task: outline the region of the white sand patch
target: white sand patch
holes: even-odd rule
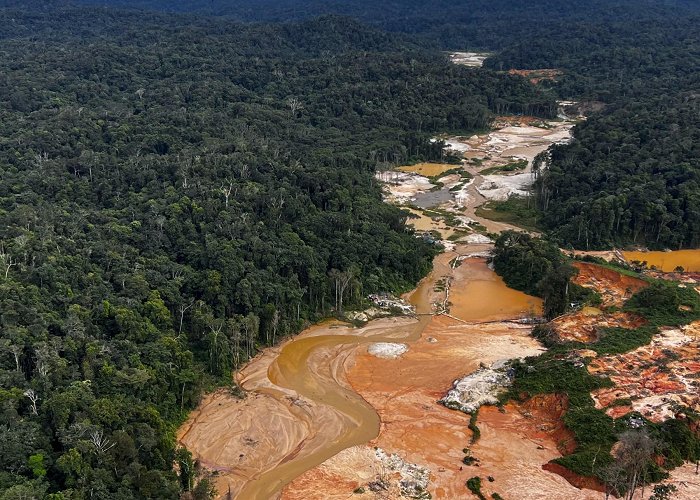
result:
[[[452,138],[444,141],[446,148],[452,151],[462,153],[469,151],[472,149],[469,145],[463,142],[456,138]]]
[[[534,178],[531,173],[527,172],[513,175],[488,175],[484,176],[484,182],[477,189],[479,193],[489,200],[500,201],[505,201],[512,195],[524,196],[528,194],[528,188],[534,183]]]
[[[369,345],[367,350],[369,354],[379,358],[388,359],[396,359],[409,350],[408,345],[397,343],[386,343],[382,342],[380,343],[374,343]]]
[[[489,134],[481,149],[485,150],[490,156],[505,159],[509,157],[526,159],[530,161],[538,154],[554,144],[562,144],[571,140],[570,130],[574,125],[570,123],[548,122],[553,128],[549,129],[530,126],[511,126],[505,127]]]
[[[399,484],[400,495],[404,497],[417,499],[432,498],[426,493],[430,479],[430,472],[427,468],[414,463],[408,462],[396,454],[387,454],[381,447],[375,450],[376,457],[389,471],[398,472],[400,477]],[[379,479],[384,481],[384,478]]]
[[[439,402],[452,409],[459,410],[466,413],[471,413],[477,410],[481,405],[493,405],[498,403],[498,396],[510,383],[510,379],[503,370],[497,370],[493,368],[480,368],[479,370],[461,379],[455,381],[452,388],[448,392]]]
[[[462,240],[469,244],[489,244],[494,242],[491,239],[484,235],[478,233],[474,233],[467,236]]]
[[[441,240],[441,242],[440,242],[443,246],[446,252],[451,252],[455,251],[457,245],[453,242],[448,240]]]
[[[476,222],[472,219],[468,217],[464,216],[456,216],[455,218],[459,223],[458,227],[461,228],[469,228],[471,224],[475,223]]]
[[[416,195],[430,191],[434,186],[427,178],[417,174],[395,171],[390,171],[386,172],[380,172],[375,175],[384,185],[385,201],[393,203],[403,204],[412,201]]]
[[[680,329],[662,330],[652,339],[652,345],[663,347],[681,347],[690,343],[693,339],[684,332],[687,328],[687,326]]]
[[[655,422],[662,422],[674,418],[679,405],[687,404],[679,394],[664,394],[662,395],[654,395],[642,398],[632,401],[632,406],[633,410]]]
[[[449,54],[450,61],[455,64],[462,65],[470,67],[482,67],[485,60],[490,54],[486,53],[466,52],[454,52]]]

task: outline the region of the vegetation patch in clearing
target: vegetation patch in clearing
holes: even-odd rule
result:
[[[538,225],[540,213],[531,202],[529,197],[515,196],[510,197],[504,201],[490,201],[477,208],[475,212],[477,216],[497,222],[505,223],[513,225],[529,231],[535,232],[539,231]]]

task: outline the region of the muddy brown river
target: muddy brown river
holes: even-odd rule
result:
[[[360,329],[334,325],[313,327],[278,347],[267,349],[241,369],[236,378],[249,395],[241,402],[220,391],[207,397],[178,432],[178,441],[189,449],[205,468],[218,471],[216,485],[219,495],[248,500],[278,498],[283,488],[306,472],[313,470],[341,452],[376,439],[387,424],[374,407],[349,384],[347,375],[358,353],[368,356],[361,346],[377,342],[401,342],[409,345],[408,368],[414,357],[422,363],[438,363],[420,369],[427,385],[435,384],[435,390],[444,391],[450,383],[446,373],[458,374],[468,367],[475,368],[481,359],[530,355],[540,348],[527,335],[527,329],[510,331],[508,327],[478,325],[541,314],[541,300],[511,289],[487,266],[484,258],[468,259],[454,269],[449,263],[458,253],[448,251],[435,258],[433,270],[408,297],[419,315],[414,319],[405,318],[373,320]],[[431,315],[434,303],[445,301],[445,291],[435,285],[449,275],[451,282],[449,297],[451,319]],[[436,347],[423,337],[446,335],[446,352],[430,354]],[[457,244],[459,254],[488,251],[489,245]],[[323,498],[323,487],[310,496],[307,491],[296,497],[287,487],[283,498]],[[475,216],[476,220],[495,231],[513,228],[507,224],[493,223]],[[444,414],[439,421],[451,418],[460,423],[465,416]],[[471,185],[475,195],[470,205],[477,206],[483,199]],[[479,345],[469,343],[469,331],[481,339]],[[441,372],[438,365],[450,362],[451,370]],[[452,438],[451,430],[445,433],[446,445]],[[431,394],[432,407],[439,396]],[[451,486],[444,486],[441,491],[448,491]]]

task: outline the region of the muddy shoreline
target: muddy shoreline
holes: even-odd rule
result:
[[[333,498],[335,488],[319,488],[320,476],[309,483],[309,474],[317,476],[327,462],[331,464],[348,456],[368,456],[366,443],[374,443],[430,471],[430,487],[438,496],[463,494],[463,480],[445,472],[460,448],[454,433],[466,435],[465,415],[435,404],[455,379],[477,368],[481,363],[534,354],[542,349],[529,335],[530,327],[509,321],[538,314],[539,300],[507,288],[481,258],[463,260],[460,266],[451,266],[455,258],[489,253],[490,242],[471,230],[469,237],[448,246],[448,251],[436,257],[432,272],[406,297],[416,308],[418,316],[372,320],[360,329],[332,322],[314,326],[279,346],[265,350],[241,369],[235,378],[249,396],[240,401],[222,390],[207,396],[178,432],[178,442],[188,448],[204,467],[218,472],[215,483],[220,496],[249,499],[288,498]],[[491,156],[483,168],[512,160],[505,144],[511,136],[519,154],[527,154],[529,159],[549,145],[549,136],[559,139],[571,127],[567,124],[554,131],[529,127],[507,133],[499,131],[463,140],[464,148]],[[485,180],[477,167],[466,162],[462,167],[474,177],[457,197],[450,195],[441,208],[456,211],[493,232],[513,227],[477,217],[473,212],[486,198],[480,191]],[[381,359],[367,353],[367,345],[378,342],[400,342],[408,345],[408,351],[394,360]],[[416,443],[441,438],[441,453],[425,455],[400,443],[410,434],[421,436]],[[450,316],[433,315],[434,305],[448,300],[440,283],[450,282]],[[369,474],[381,465],[374,457],[362,466],[346,464],[347,471]],[[416,195],[424,184],[416,191],[406,180],[417,174],[398,173],[399,187],[408,185],[408,196]],[[374,386],[384,369],[388,378],[380,388]],[[336,473],[333,482],[348,485],[348,478]],[[421,165],[428,173],[447,168]],[[426,216],[425,224],[432,229],[436,219]],[[411,386],[400,389],[402,379],[411,381]],[[519,128],[512,123],[505,123],[503,128]],[[455,138],[450,142],[457,144],[464,139]],[[398,406],[386,407],[387,400]]]

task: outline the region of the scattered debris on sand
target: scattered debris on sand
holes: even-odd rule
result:
[[[598,408],[607,408],[606,413],[613,418],[619,418],[633,411],[639,412],[646,418],[655,422],[661,422],[674,417],[682,405],[700,412],[700,322],[696,322],[678,329],[664,329],[652,341],[650,345],[644,346],[624,354],[597,358],[588,365],[589,373],[608,376],[615,384],[613,388],[601,389],[592,394]]]
[[[600,329],[605,328],[617,327],[624,328],[636,328],[643,325],[646,322],[640,317],[631,313],[619,312],[607,313],[595,308],[589,307],[584,307],[583,309],[561,316],[550,322],[552,331],[558,341],[591,342],[598,341]]]
[[[406,498],[417,499],[430,499],[431,497],[427,490],[430,478],[430,473],[428,469],[419,465],[412,463],[406,461],[396,454],[387,454],[382,448],[376,448],[375,454],[381,465],[383,471],[375,482],[369,483],[368,488],[372,491],[380,491],[384,489],[388,490],[391,486],[392,479],[398,479],[398,488],[401,496]]]
[[[415,313],[415,308],[413,305],[409,304],[403,299],[397,298],[390,294],[370,294],[368,297],[370,301],[378,307],[385,310],[397,310],[404,314],[411,314]]]
[[[283,495],[284,500],[337,499],[355,498],[359,500],[380,498],[389,499],[406,498],[420,500],[426,500],[431,498],[429,491],[431,472],[427,467],[411,462],[395,453],[388,453],[381,448],[359,445],[345,449],[319,466],[304,473],[294,481],[296,488],[286,488]]]
[[[504,201],[513,196],[524,196],[528,195],[528,191],[534,180],[534,176],[530,173],[521,173],[513,175],[487,175],[483,177],[484,181],[477,189],[482,196],[491,201]]]
[[[418,194],[427,192],[435,187],[428,178],[414,173],[392,171],[377,172],[376,177],[383,183],[386,202],[401,205],[412,202]]]
[[[468,244],[491,244],[494,242],[490,238],[484,235],[478,233],[474,233],[469,235],[464,238],[464,242]]]
[[[465,413],[473,413],[483,405],[494,405],[498,403],[498,395],[512,382],[503,363],[496,363],[491,367],[483,367],[461,379],[455,381],[453,386],[439,402],[448,408],[461,411]]]

